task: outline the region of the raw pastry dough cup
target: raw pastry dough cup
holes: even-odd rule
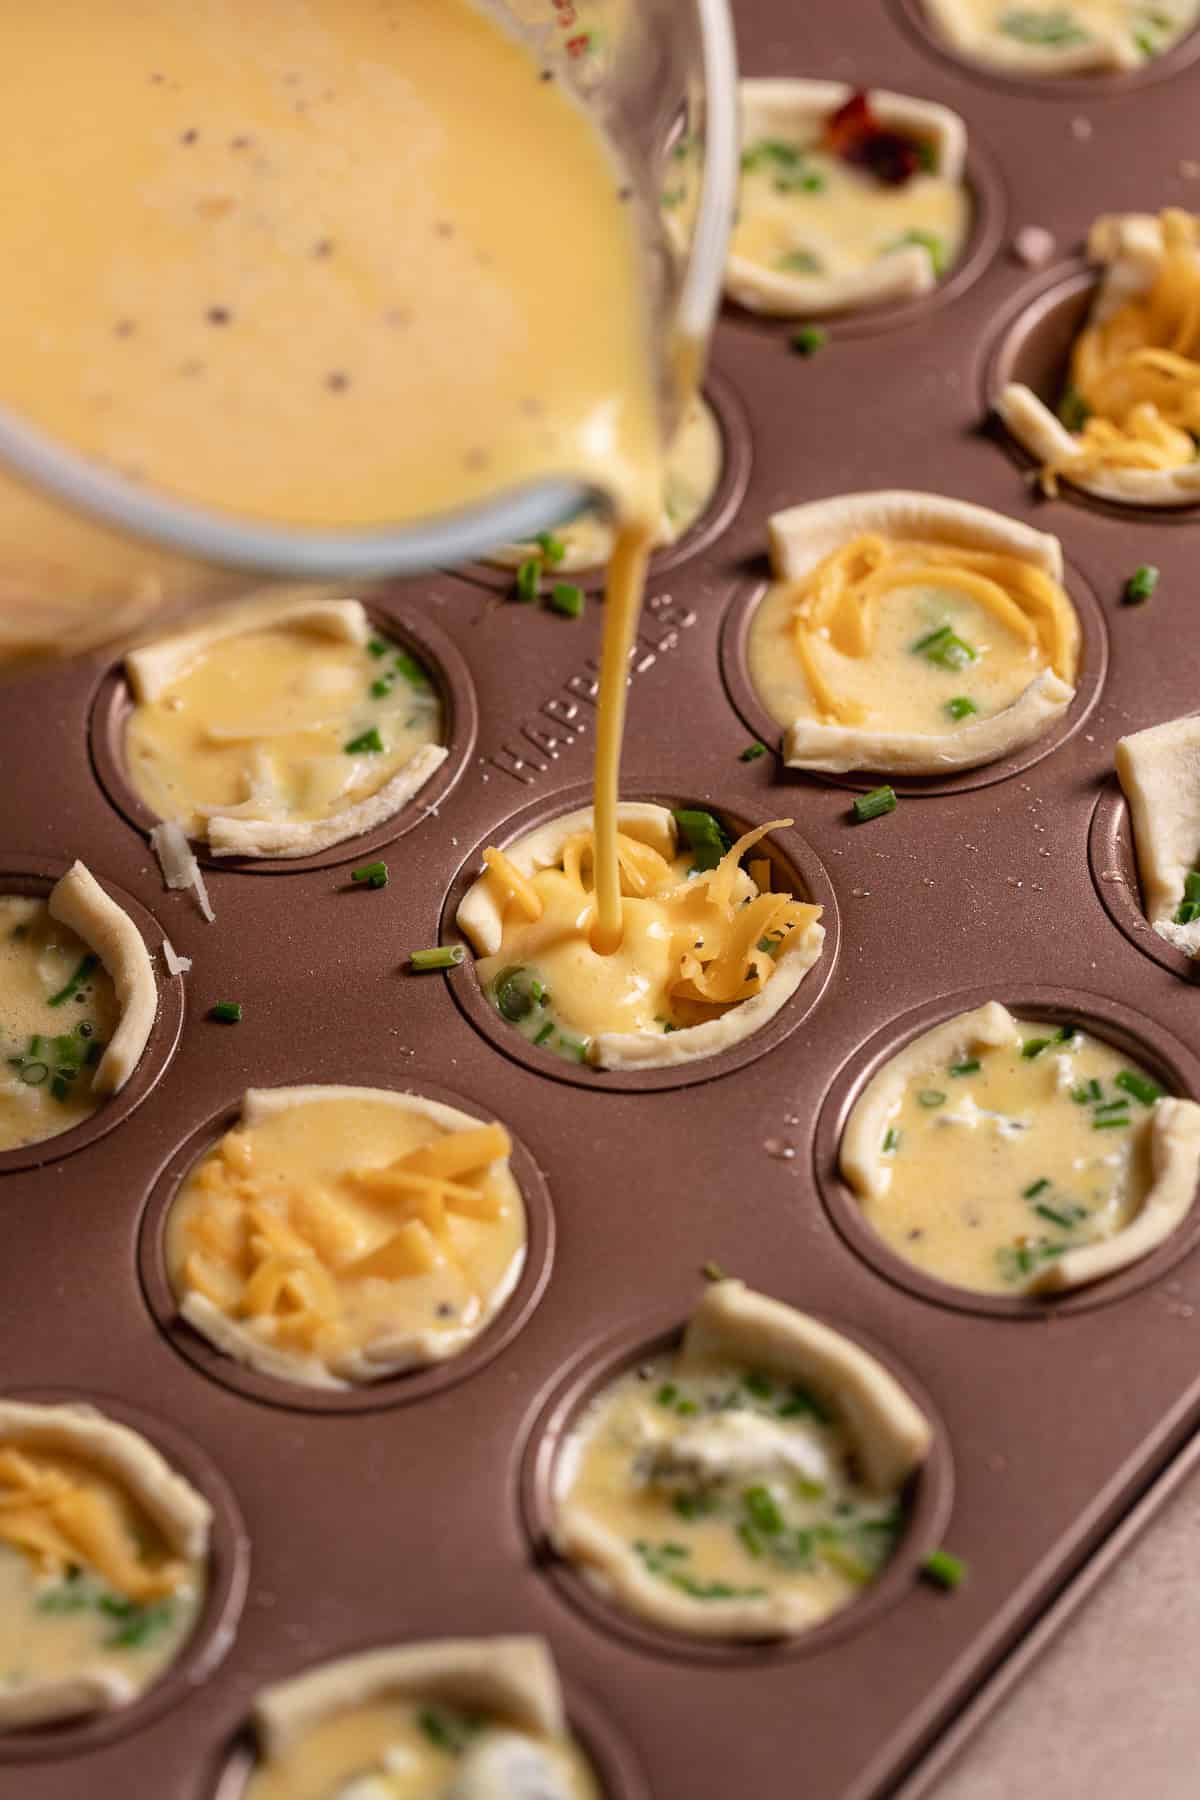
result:
[[[780,1004],[759,1010],[760,1022],[723,1047],[670,1065],[600,1067],[570,1063],[535,1047],[499,1015],[480,987],[470,946],[465,966],[450,976],[451,993],[472,1024],[499,1049],[537,1074],[603,1091],[626,1090],[651,1091],[705,1081],[745,1065],[777,1044],[812,1010],[832,973],[839,941],[837,906],[833,885],[815,853],[791,830],[771,833],[754,851],[771,859],[783,888],[822,908],[823,944],[814,962],[800,972],[796,986]],[[461,904],[481,875],[483,848],[492,843],[503,849],[575,811],[591,807],[591,786],[569,788],[518,814],[476,846],[460,870],[443,907],[439,941],[465,941],[466,935],[456,918]],[[712,807],[736,836],[758,821],[726,812],[715,802],[670,798],[638,788],[623,792],[622,807]],[[651,1047],[658,1041],[647,1034],[644,1041]],[[768,982],[762,997],[771,996]],[[755,999],[740,1004],[754,1007]]]
[[[71,1391],[12,1389],[0,1394],[3,1400],[43,1406],[85,1407],[140,1435],[212,1508],[208,1526],[208,1581],[196,1623],[163,1673],[126,1705],[66,1722],[0,1733],[0,1766],[61,1758],[101,1749],[118,1737],[141,1728],[174,1705],[190,1699],[230,1650],[246,1595],[250,1563],[250,1541],[233,1494],[221,1474],[190,1436],[107,1395]]]
[[[138,1263],[143,1291],[158,1327],[172,1347],[195,1368],[235,1392],[275,1406],[311,1413],[362,1413],[418,1401],[465,1380],[504,1350],[528,1320],[546,1287],[553,1264],[556,1228],[547,1186],[530,1152],[514,1137],[508,1162],[525,1205],[527,1235],[524,1262],[514,1286],[493,1318],[459,1353],[435,1362],[346,1387],[309,1386],[252,1367],[221,1350],[184,1319],[167,1273],[166,1228],[171,1207],[187,1174],[242,1117],[242,1095],[199,1124],[168,1158],[153,1180],[139,1226]],[[424,1081],[406,1078],[404,1067],[373,1068],[355,1060],[356,1085],[413,1094],[489,1124],[495,1112]]]
[[[332,1662],[305,1669],[261,1692],[251,1720],[225,1752],[212,1800],[241,1800],[258,1758],[258,1746],[279,1733],[316,1722],[326,1703],[354,1704],[352,1694],[364,1699],[368,1690],[430,1696],[430,1675],[444,1703],[479,1704],[488,1696],[510,1694],[519,1710],[530,1713],[530,1721],[556,1719],[570,1734],[590,1762],[607,1800],[651,1800],[649,1788],[634,1756],[605,1713],[559,1677],[543,1640],[533,1637],[463,1636],[390,1646],[364,1647]],[[483,1657],[499,1654],[505,1659],[498,1680],[471,1673]],[[454,1665],[458,1652],[464,1652],[463,1676],[456,1676]]]
[[[474,751],[478,725],[478,703],[468,665],[455,644],[418,606],[392,607],[386,598],[369,593],[363,602],[371,625],[409,650],[429,671],[442,701],[447,755],[400,808],[360,833],[305,855],[217,855],[203,839],[192,844],[198,860],[205,868],[259,874],[300,873],[366,859],[434,816],[459,780]],[[161,822],[136,791],[125,769],[125,729],[135,703],[120,661],[103,676],[91,707],[89,730],[92,764],[108,800],[134,827],[146,835]]]
[[[1080,646],[1073,697],[1045,720],[1041,731],[987,761],[920,774],[898,770],[834,769],[783,763],[787,772],[865,792],[884,780],[901,794],[935,795],[988,786],[1027,769],[1064,743],[1085,721],[1099,697],[1108,668],[1107,629],[1102,609],[1077,570],[1063,562],[1058,540],[1001,513],[932,494],[881,490],[834,497],[781,510],[768,520],[768,530],[804,536],[806,545],[789,554],[793,566],[807,568],[859,530],[892,529],[901,534],[1017,551],[1024,545],[1032,560],[1060,579],[1080,623]],[[748,645],[753,618],[773,576],[748,582],[737,591],[723,622],[720,649],[721,670],[731,700],[752,732],[782,756],[792,732],[765,709],[749,672]]]
[[[1092,260],[1077,257],[1042,274],[1008,311],[987,365],[984,403],[1001,435],[1014,446],[1023,466],[1039,470],[1047,461],[1070,452],[1075,441],[1055,411],[1067,382],[1072,347],[1095,309],[1111,308],[1146,284],[1153,261],[1158,222],[1147,214],[1097,219],[1088,237]],[[1200,505],[1200,460],[1174,471],[1122,470],[1074,479],[1066,470],[1059,475],[1060,497],[1081,500],[1120,517],[1143,516],[1158,525]],[[1123,236],[1132,248],[1126,267],[1108,276],[1100,258]]]
[[[176,1048],[183,1022],[184,994],[182,977],[168,975],[162,956],[163,933],[156,920],[129,895],[104,878],[96,881],[106,899],[115,903],[141,939],[148,954],[157,1001],[142,1038],[140,1027],[128,1046],[130,1055],[121,1059],[123,1078],[110,1094],[101,1097],[96,1110],[76,1126],[53,1137],[0,1152],[0,1182],[7,1173],[52,1162],[72,1154],[104,1136],[136,1109],[157,1084]],[[70,863],[23,857],[0,858],[0,892],[48,899],[56,884],[73,867]],[[68,923],[75,929],[74,912]]]
[[[1012,1015],[1055,1023],[1076,1022],[1143,1065],[1173,1095],[1190,1099],[1200,1096],[1200,1058],[1147,1017],[1105,997],[1053,987],[1021,987],[998,995],[995,987],[948,995],[916,1009],[872,1036],[838,1073],[821,1110],[814,1143],[815,1178],[824,1206],[837,1230],[856,1254],[880,1275],[923,1300],[956,1310],[1018,1320],[1044,1320],[1117,1302],[1158,1279],[1200,1241],[1200,1206],[1195,1202],[1169,1236],[1136,1261],[1086,1286],[1041,1296],[987,1294],[956,1286],[921,1270],[894,1252],[867,1222],[859,1198],[841,1174],[839,1161],[845,1125],[855,1104],[874,1075],[917,1038],[936,1027],[999,998]]]
[[[853,311],[882,304],[919,300],[940,286],[929,250],[915,244],[879,257],[865,268],[836,275],[803,275],[768,269],[751,259],[729,253],[724,281],[727,299],[761,316],[799,319]],[[784,137],[818,127],[856,92],[848,83],[798,79],[751,79],[740,82],[743,142],[748,145],[761,137]],[[964,121],[947,107],[880,88],[867,89],[868,102],[882,125],[932,144],[938,156],[938,174],[952,184],[964,183],[968,137]],[[971,223],[962,250],[943,279],[950,279],[964,259],[973,229]]]
[[[1089,866],[1097,894],[1112,922],[1139,951],[1163,968],[1187,982],[1200,983],[1200,958],[1193,958],[1163,939],[1151,926],[1143,903],[1128,804],[1114,776],[1097,801],[1090,823],[1088,839]]]
[[[848,1605],[795,1636],[720,1637],[669,1629],[628,1610],[555,1549],[555,1485],[559,1458],[566,1440],[585,1408],[607,1386],[647,1359],[678,1349],[689,1319],[676,1309],[647,1317],[583,1351],[571,1365],[533,1425],[522,1460],[521,1497],[524,1522],[541,1570],[556,1592],[600,1628],[652,1653],[709,1664],[747,1665],[817,1653],[848,1636],[867,1630],[875,1619],[909,1592],[927,1555],[940,1544],[953,1501],[953,1469],[949,1437],[928,1395],[897,1358],[842,1321],[808,1313],[801,1296],[771,1294],[836,1333],[854,1349],[866,1351],[899,1386],[930,1428],[929,1450],[906,1488],[907,1524],[892,1557],[877,1577]]]

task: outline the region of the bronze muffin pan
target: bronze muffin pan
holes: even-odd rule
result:
[[[256,1689],[328,1658],[387,1641],[533,1630],[552,1644],[574,1722],[614,1800],[874,1799],[908,1779],[1044,1621],[1126,1518],[1140,1518],[1200,1418],[1200,1248],[1192,1222],[1142,1267],[1075,1303],[968,1305],[865,1243],[833,1168],[838,1124],[876,1059],[922,1024],[983,996],[1083,1018],[1200,1099],[1191,967],[1146,932],[1112,762],[1116,737],[1196,707],[1195,516],[1036,498],[1023,461],[984,419],[997,368],[1018,366],[1052,385],[1087,286],[1077,252],[1097,212],[1194,204],[1195,37],[1138,80],[1019,83],[967,67],[932,41],[915,0],[734,0],[744,73],[832,77],[945,101],[966,119],[980,220],[963,278],[925,303],[838,323],[817,356],[792,356],[788,328],[728,309],[716,329],[710,390],[725,436],[727,475],[713,513],[655,567],[632,666],[625,792],[710,806],[737,822],[792,818],[770,845],[779,870],[827,907],[825,955],[762,1037],[680,1077],[571,1073],[494,1028],[468,963],[446,976],[409,974],[406,953],[437,941],[481,847],[578,801],[591,772],[601,603],[592,585],[582,622],[511,603],[491,571],[436,575],[370,597],[377,616],[431,663],[449,707],[453,754],[438,782],[394,825],[301,865],[206,864],[216,924],[163,885],[121,768],[122,681],[101,662],[26,675],[0,687],[0,886],[43,886],[77,854],[122,897],[155,953],[161,1012],[142,1067],[103,1124],[0,1161],[0,1368],[4,1392],[69,1393],[131,1417],[217,1501],[217,1609],[159,1688],[115,1720],[12,1737],[0,1745],[0,1793],[26,1800],[233,1800],[245,1780],[245,1728]],[[875,1345],[936,1419],[938,1448],[914,1496],[910,1533],[880,1588],[806,1643],[702,1653],[622,1620],[546,1557],[545,1485],[559,1435],[603,1372],[679,1330],[709,1261]],[[534,1227],[527,1280],[459,1367],[327,1404],[223,1366],[174,1320],[160,1262],[163,1207],[247,1087],[302,1081],[386,1084],[444,1095],[511,1128]],[[978,501],[1060,535],[1083,624],[1085,684],[1064,729],[1036,754],[963,781],[907,786],[893,815],[855,827],[851,784],[786,772],[772,755],[740,761],[759,724],[747,701],[740,636],[763,575],[767,514],[800,500],[890,486]],[[936,1540],[967,1560],[966,1584],[947,1594],[919,1580],[920,1555]],[[1025,224],[1055,234],[1055,267],[1031,272],[1008,249]],[[1142,562],[1162,569],[1149,605],[1122,606],[1123,581]],[[350,868],[383,854],[391,876],[380,892],[351,887]],[[168,979],[157,951],[164,932],[193,968]],[[219,1000],[242,1002],[236,1028],[205,1018]]]

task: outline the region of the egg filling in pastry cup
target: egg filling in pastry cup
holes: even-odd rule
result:
[[[211,1505],[140,1434],[85,1405],[38,1405],[0,1399],[0,1733],[67,1721],[128,1706],[166,1671],[197,1622],[206,1591]]]
[[[1116,770],[1131,815],[1139,878],[1146,914],[1156,934],[1173,948],[1193,957],[1200,955],[1200,715],[1191,715],[1154,726],[1117,741]]]
[[[1174,1232],[1192,1208],[1200,1172],[1200,1104],[1168,1095],[1152,1074],[1085,1027],[1017,1018],[995,1001],[945,1021],[907,1044],[869,1081],[846,1119],[839,1152],[840,1172],[860,1202],[865,1220],[895,1255],[925,1273],[960,1288],[986,1294],[1051,1295],[1086,1286],[1142,1259]]]
[[[591,944],[595,918],[593,813],[589,807],[569,812],[506,846],[484,851],[485,870],[457,907],[456,923],[477,954],[476,973],[481,989],[504,1020],[546,1054],[608,1070],[669,1068],[718,1054],[739,1043],[775,1016],[822,953],[821,908],[773,888],[772,862],[753,850],[766,835],[791,823],[785,819],[755,827],[733,842],[715,814],[626,801],[618,809],[623,938],[615,953],[599,953]]]
[[[869,1353],[822,1322],[725,1278],[704,1292],[677,1347],[640,1363],[601,1389],[579,1414],[559,1453],[554,1476],[552,1536],[556,1550],[617,1606],[661,1628],[707,1638],[754,1639],[800,1635],[852,1602],[885,1568],[906,1527],[908,1483],[930,1453],[931,1424],[894,1377]]]
[[[1080,620],[1062,584],[1063,564],[1059,540],[982,507],[919,492],[881,491],[803,504],[776,514],[768,521],[774,582],[751,619],[746,656],[751,684],[765,710],[785,729],[784,758],[789,767],[838,773],[858,770],[921,776],[968,770],[994,761],[1038,739],[1065,714],[1074,697],[1081,642]]]
[[[304,858],[374,829],[404,809],[446,759],[442,703],[431,674],[408,650],[375,628],[360,600],[269,598],[215,612],[201,625],[130,652],[124,665],[135,702],[125,734],[125,773],[139,798],[161,821],[206,844],[214,856]]]
[[[970,59],[1013,74],[1040,77],[1132,72],[1174,46],[1200,19],[1199,0],[1043,0],[1042,4],[1020,4],[1010,0],[923,0],[930,21],[952,47]]]
[[[21,893],[0,894],[0,1152],[48,1140],[82,1123],[130,1079],[145,1049],[157,1013],[157,987],[145,942],[131,919],[78,859],[43,899]]]
[[[774,79],[741,82],[743,146],[739,207],[725,277],[726,296],[753,312],[790,318],[844,312],[884,302],[916,299],[931,292],[959,261],[969,232],[973,210],[964,178],[967,138],[962,119],[944,106],[881,90],[857,91],[839,82]]]
[[[370,1650],[311,1670],[262,1692],[253,1711],[258,1758],[242,1793],[245,1800],[602,1800],[600,1787],[586,1757],[570,1735],[557,1674],[547,1645],[534,1637],[497,1637],[439,1641]]]
[[[1055,410],[1024,383],[1008,382],[996,401],[996,412],[1011,436],[1038,461],[1043,490],[1054,495],[1060,481],[1109,502],[1168,507],[1200,501],[1200,219],[1176,208],[1156,216],[1139,214],[1101,216],[1092,224],[1087,241],[1088,260],[1100,270],[1091,316],[1072,347],[1067,382]]]
[[[166,1225],[166,1269],[182,1318],[223,1353],[271,1377],[312,1388],[341,1389],[444,1361],[459,1354],[485,1330],[513,1293],[525,1263],[527,1232],[526,1209],[508,1163],[511,1141],[505,1129],[419,1095],[370,1088],[305,1086],[247,1091],[238,1123],[187,1173],[172,1203]]]

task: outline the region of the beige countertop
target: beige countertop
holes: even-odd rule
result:
[[[1200,1472],[1191,1475],[985,1723],[969,1741],[959,1760],[928,1791],[929,1800],[1124,1800],[1196,1800],[1200,1793]]]

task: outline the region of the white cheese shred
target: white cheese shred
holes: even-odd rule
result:
[[[207,922],[215,922],[215,917],[198,862],[191,848],[181,824],[176,820],[168,820],[154,827],[149,840],[161,867],[166,888],[173,890],[192,888],[201,911]]]
[[[192,966],[192,959],[188,957],[179,955],[175,950],[169,939],[164,937],[162,948],[162,952],[168,973],[172,976],[181,975],[189,972]]]

